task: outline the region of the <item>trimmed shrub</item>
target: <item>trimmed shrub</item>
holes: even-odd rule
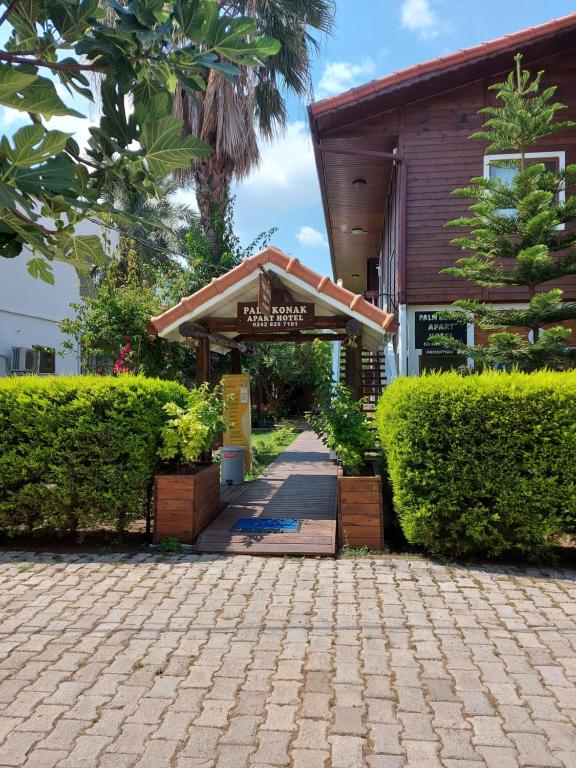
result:
[[[396,511],[408,542],[423,546],[428,552],[456,556],[498,556],[508,552],[535,560],[556,544],[559,535],[573,531],[576,511],[576,372],[557,373],[544,371],[531,374],[490,372],[466,377],[450,373],[398,379],[386,391],[379,402],[376,419],[392,484]]]
[[[178,383],[129,375],[116,378],[94,376],[9,378],[0,380],[0,529],[34,528],[40,526],[74,529],[78,526],[89,528],[107,526],[121,530],[143,511],[143,496],[159,465],[160,432],[169,418],[163,407],[168,401],[186,405],[188,391]]]

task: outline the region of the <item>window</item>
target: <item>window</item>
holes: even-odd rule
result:
[[[55,350],[45,347],[39,349],[39,364],[38,371],[42,374],[55,374]]]
[[[495,163],[505,160],[516,160],[520,158],[520,154],[511,153],[513,154],[499,154],[485,155],[484,160],[484,178],[500,178],[505,184],[510,184],[515,176],[518,172],[518,168],[508,167],[500,167]],[[565,168],[565,151],[553,152],[527,153],[526,156],[528,164],[542,163],[550,171],[557,172]],[[515,209],[503,209],[499,212],[504,215],[514,215]],[[565,202],[565,190],[560,190],[558,196],[558,202]],[[565,224],[561,224],[557,229],[564,229]]]

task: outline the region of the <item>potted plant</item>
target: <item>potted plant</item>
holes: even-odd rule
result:
[[[371,420],[363,410],[361,401],[355,400],[349,388],[341,384],[337,384],[321,398],[318,413],[309,417],[310,424],[335,456],[340,468],[338,479],[338,535],[339,545],[351,548],[367,547],[380,550],[383,545],[382,477],[374,475],[373,464],[365,461],[365,451],[375,446],[376,435]]]
[[[218,515],[220,508],[220,491],[219,464],[213,463],[211,450],[217,436],[224,428],[224,402],[220,388],[211,389],[206,383],[190,392],[186,409],[174,403],[165,404],[164,409],[170,418],[161,431],[162,443],[158,453],[166,464],[165,470],[155,476],[154,542],[169,538],[176,539],[182,543],[194,543],[199,533]]]

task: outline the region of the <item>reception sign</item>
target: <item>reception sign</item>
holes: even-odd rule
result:
[[[237,303],[237,331],[252,331],[256,332],[275,331],[284,331],[306,329],[315,328],[315,317],[314,304],[298,302],[271,305],[269,313],[264,314],[257,302]]]
[[[417,311],[415,314],[415,348],[422,350],[423,354],[428,355],[454,355],[453,350],[434,345],[429,341],[429,337],[442,335],[453,338],[464,343],[467,343],[467,324],[458,322],[447,317],[443,317],[440,313],[432,311]]]
[[[224,434],[224,446],[245,446],[245,471],[250,470],[251,458],[251,414],[250,391],[250,378],[248,374],[229,374],[222,377],[223,394],[226,404],[224,418],[229,427]]]

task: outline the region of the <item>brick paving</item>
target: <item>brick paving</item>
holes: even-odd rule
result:
[[[335,560],[182,555],[165,559],[155,555],[37,555],[13,552],[0,554],[0,765],[33,768],[270,768],[282,765],[297,768],[562,768],[576,767],[576,572],[498,567],[447,567],[414,558]]]

